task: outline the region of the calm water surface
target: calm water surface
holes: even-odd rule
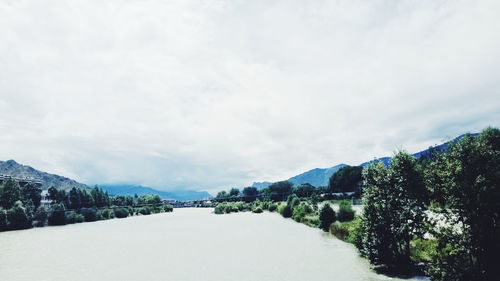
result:
[[[0,233],[0,280],[39,280],[56,281],[103,280],[136,281],[140,280],[205,281],[276,281],[280,280],[293,281],[353,281],[400,280],[376,274],[370,270],[366,261],[360,258],[352,246],[318,230],[283,218],[277,214],[267,213],[260,214],[244,213],[225,215],[212,215],[212,209],[191,209],[177,209],[170,213],[64,226],[50,227]]]

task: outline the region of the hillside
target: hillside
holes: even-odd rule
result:
[[[148,187],[138,185],[114,184],[109,185],[98,185],[105,190],[111,195],[127,195],[134,196],[135,194],[139,195],[154,194],[160,195],[159,196],[164,199],[173,199],[181,201],[191,200],[195,200],[204,199],[212,197],[209,193],[205,191],[183,190],[164,191],[158,190]]]
[[[13,160],[6,161],[0,161],[0,174],[13,176],[23,178],[27,178],[39,180],[43,182],[42,189],[47,189],[53,186],[59,189],[68,190],[74,187],[83,188],[87,188],[87,186],[74,180],[61,176],[40,171],[33,168],[29,166],[20,164]]]
[[[342,167],[346,166],[346,164],[340,164],[329,168],[316,168],[298,175],[290,178],[291,179],[287,179],[296,186],[301,184],[308,183],[316,187],[328,185],[329,178]]]

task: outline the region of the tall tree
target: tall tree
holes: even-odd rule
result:
[[[363,222],[363,228],[366,232],[362,252],[369,258],[372,263],[385,266],[392,272],[409,273],[411,269],[410,250],[410,241],[417,232],[421,230],[424,217],[424,202],[425,186],[420,168],[415,158],[405,152],[399,152],[394,155],[388,169],[380,162],[369,165],[364,174],[365,183],[364,200],[365,206]]]
[[[358,187],[359,187],[362,180],[362,172],[363,168],[358,166],[345,166],[340,169],[330,177],[329,182],[329,191],[337,193],[344,192],[353,192],[357,191]]]
[[[478,137],[466,136],[450,147],[448,153],[440,155],[433,160],[426,171],[427,184],[432,192],[435,207],[433,211],[446,219],[450,228],[434,227],[432,233],[439,241],[436,253],[429,274],[436,280],[448,280],[463,281],[467,280],[488,281],[497,280],[500,275],[500,268],[498,264],[500,257],[500,130],[496,128],[486,128]]]
[[[25,205],[26,205],[29,199],[34,204],[34,209],[36,209],[40,206],[41,202],[41,194],[42,190],[40,186],[30,183],[24,185],[21,189],[22,200]]]
[[[21,189],[18,183],[18,182],[11,178],[9,178],[5,183],[3,187],[3,191],[0,195],[0,206],[4,207],[5,209],[9,209],[13,207],[16,201],[21,200]]]

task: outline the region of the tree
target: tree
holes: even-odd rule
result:
[[[329,231],[329,228],[332,223],[336,221],[336,216],[335,212],[331,207],[329,204],[324,204],[320,210],[319,214],[320,226],[321,229],[326,232]]]
[[[293,185],[294,184],[289,181],[282,181],[271,184],[268,188],[269,194],[270,195],[270,199],[274,201],[282,201],[291,193]]]
[[[245,187],[242,192],[246,202],[251,202],[256,200],[259,193],[257,189],[258,188],[252,187]]]
[[[425,187],[421,171],[414,157],[404,152],[397,152],[391,160],[390,167],[386,169],[382,162],[377,161],[369,165],[363,172],[365,186],[363,199],[365,206],[363,214],[362,226],[365,231],[361,252],[375,265],[384,266],[391,272],[408,274],[411,270],[410,249],[410,242],[414,235],[422,228],[424,205],[422,197],[425,192]]]
[[[21,195],[23,203],[26,203],[30,199],[34,206],[34,209],[36,209],[40,206],[41,202],[41,194],[42,190],[40,186],[30,183],[26,183],[21,189]]]
[[[315,190],[315,187],[308,183],[304,183],[306,184],[302,184],[297,187],[294,188],[293,191],[298,197],[308,197],[312,196]]]
[[[362,172],[363,168],[358,166],[345,166],[340,169],[330,177],[329,182],[329,191],[335,193],[352,192],[356,192],[362,180]]]
[[[353,220],[355,215],[355,211],[352,209],[352,205],[350,201],[346,200],[342,200],[339,205],[339,209],[337,217],[340,222],[352,221]]]
[[[78,189],[74,187],[70,190],[68,197],[68,207],[71,209],[77,209],[81,207],[81,199],[79,189]]]
[[[458,230],[453,231],[453,227],[432,227],[433,234],[439,241],[429,273],[434,280],[450,280],[463,281],[467,280],[488,281],[497,280],[500,275],[500,268],[498,264],[500,257],[500,130],[496,128],[486,128],[477,138],[467,135],[463,137],[455,144],[450,145],[448,153],[441,154],[432,161],[426,171],[427,184],[432,193],[432,199],[435,207],[433,211],[446,219],[450,225],[460,226]]]
[[[19,185],[18,182],[11,178],[9,178],[5,183],[3,187],[3,191],[0,195],[0,206],[1,206],[6,209],[9,209],[13,207],[16,201],[21,200],[21,190]]]
[[[0,208],[0,231],[4,231],[8,229],[7,211],[1,207]]]
[[[217,199],[227,199],[229,195],[228,194],[226,191],[221,191],[217,193],[216,198]]]
[[[24,229],[32,227],[32,221],[31,219],[26,212],[26,210],[23,205],[21,201],[16,201],[13,207],[7,211],[7,219],[9,223],[9,229],[15,230]]]
[[[240,193],[240,190],[236,188],[232,188],[229,192],[229,196],[233,197],[237,197]]]
[[[66,211],[65,206],[61,203],[56,203],[51,206],[51,211],[48,217],[48,224],[51,225],[62,225],[66,224]]]

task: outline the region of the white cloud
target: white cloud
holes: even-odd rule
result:
[[[40,169],[69,176],[86,183],[130,182],[165,188],[217,189],[245,185],[258,180],[280,180],[311,168],[332,166],[341,162],[355,164],[390,153],[399,146],[415,151],[468,131],[477,131],[488,125],[498,126],[500,107],[498,102],[500,63],[499,1],[298,1],[199,1],[191,0],[155,1],[4,1],[0,7],[0,155],[4,160],[12,158]]]

